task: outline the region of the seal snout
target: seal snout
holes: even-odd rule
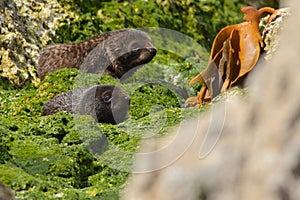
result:
[[[124,98],[125,103],[129,105],[130,105],[130,97],[126,96]]]
[[[128,119],[129,117],[130,102],[130,98],[123,89],[120,88],[116,86],[115,87],[112,93],[111,112],[115,123],[120,123]]]
[[[151,48],[147,48],[147,49],[152,56],[154,57],[155,56],[157,52],[156,48],[152,47]]]

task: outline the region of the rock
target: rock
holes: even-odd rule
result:
[[[263,40],[265,45],[264,48],[265,54],[264,58],[267,60],[271,60],[272,56],[277,49],[279,45],[280,41],[280,33],[282,29],[282,24],[286,17],[290,15],[290,12],[288,8],[282,8],[277,10],[276,17],[275,17],[270,21],[272,22],[266,23],[269,18],[269,16],[267,16],[261,20],[261,24],[264,28],[262,34]]]
[[[0,199],[3,200],[15,200],[15,198],[11,190],[5,186],[5,185],[0,182]]]
[[[17,86],[22,86],[26,81],[30,81],[36,85],[39,81],[36,74],[36,69],[35,69],[37,61],[41,48],[52,41],[55,28],[59,25],[59,20],[66,16],[65,12],[56,0],[47,1],[45,0],[38,1],[30,0],[1,0],[0,5],[0,77],[7,80],[11,83]]]
[[[280,46],[270,62],[260,62],[259,67],[253,75],[250,85],[247,99],[236,98],[213,106],[210,111],[182,124],[165,138],[151,141],[147,140],[142,146],[142,154],[137,154],[132,176],[123,192],[122,200],[131,200],[135,199],[152,200],[160,199],[169,200],[186,199],[193,200],[204,199],[209,200],[262,199],[267,200],[300,199],[300,193],[300,100],[299,89],[300,85],[299,51],[300,38],[298,34],[300,23],[299,19],[300,15],[297,11],[300,7],[300,2],[293,1],[291,12],[292,16],[287,18],[281,37]]]

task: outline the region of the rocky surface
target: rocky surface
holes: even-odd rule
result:
[[[282,31],[283,23],[286,17],[290,15],[290,12],[288,8],[281,8],[283,9],[278,9],[276,15],[272,16],[273,19],[268,24],[267,20],[269,19],[269,16],[266,16],[263,20],[262,18],[261,23],[264,27],[262,34],[265,46],[264,45],[264,50],[266,53],[264,57],[265,59],[270,61],[274,52],[276,52],[280,42],[280,32]]]
[[[210,111],[192,120],[182,124],[168,137],[163,139],[145,142],[141,151],[145,153],[158,152],[149,159],[143,156],[136,160],[134,172],[140,172],[132,176],[124,193],[123,199],[129,200],[136,199],[152,199],[177,200],[181,199],[198,200],[202,199],[209,200],[261,199],[272,200],[300,199],[299,181],[300,167],[300,99],[299,92],[300,80],[297,76],[300,72],[299,63],[299,49],[300,39],[297,33],[300,27],[299,17],[300,13],[296,11],[300,6],[299,2],[293,1],[291,8],[292,15],[286,21],[278,51],[274,55],[270,63],[260,62],[260,68],[254,73],[250,84],[249,95],[247,99],[236,98],[214,107]],[[171,136],[179,136],[181,132],[185,137],[181,141],[171,140]],[[161,151],[162,147],[168,148],[168,151]],[[173,160],[167,164],[166,160]],[[187,143],[188,139],[192,143]],[[176,158],[177,154],[181,155]]]
[[[36,70],[35,68],[41,48],[52,41],[55,33],[54,31],[57,27],[60,19],[61,19],[66,15],[66,11],[60,6],[56,0],[47,1],[43,0],[36,1],[32,0],[1,0],[0,5],[0,74],[1,80],[7,80],[17,86],[22,86],[26,81],[30,81],[37,85],[39,81],[36,75]]]
[[[4,185],[0,182],[0,199],[3,200],[15,200],[15,199],[14,195],[13,195],[11,190],[9,189]]]

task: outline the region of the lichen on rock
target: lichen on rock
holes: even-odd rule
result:
[[[47,1],[45,0],[38,1],[30,0],[2,0],[0,3],[0,77],[7,80],[11,83],[17,86],[22,86],[25,82],[29,81],[36,85],[39,83],[39,79],[37,78],[35,68],[41,48],[47,44],[53,41],[55,30],[59,24],[59,20],[66,16],[66,11],[60,6],[56,0]]]
[[[261,24],[264,28],[262,32],[262,35],[265,46],[264,47],[265,54],[264,59],[268,61],[270,61],[273,55],[277,49],[279,45],[280,41],[280,36],[279,36],[282,29],[284,19],[291,14],[288,8],[282,8],[277,10],[276,15],[270,22],[267,22],[270,16],[267,16],[261,20]]]

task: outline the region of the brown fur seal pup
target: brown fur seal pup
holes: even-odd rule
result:
[[[55,97],[44,104],[42,108],[42,116],[49,115],[53,114],[60,111],[64,111],[75,114],[84,115],[91,115],[97,122],[102,123],[109,123],[114,124],[122,122],[128,118],[128,114],[130,99],[122,89],[116,86],[112,85],[97,85],[91,87],[80,89],[70,91],[63,94]]]
[[[156,54],[156,48],[152,45],[150,37],[144,32],[132,29],[123,29],[121,30],[108,32],[77,43],[69,43],[49,45],[43,49],[38,61],[38,75],[42,81],[46,74],[53,71],[66,67],[67,68],[76,68],[80,69],[84,72],[91,73],[104,73],[119,79],[127,72],[135,67],[146,63],[152,60],[152,59]]]

